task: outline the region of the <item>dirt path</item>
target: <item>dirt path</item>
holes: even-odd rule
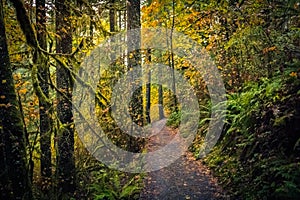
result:
[[[169,166],[157,171],[151,172],[147,176],[144,181],[145,187],[140,196],[140,200],[155,200],[153,199],[162,200],[166,200],[170,199],[180,200],[191,199],[200,200],[221,199],[225,199],[225,196],[222,192],[221,188],[217,185],[216,181],[210,174],[209,170],[200,161],[196,161],[193,157],[191,153],[187,152],[176,161]],[[175,131],[165,126],[158,135],[151,137],[148,144],[148,150],[153,151],[166,144],[173,138],[176,133]]]

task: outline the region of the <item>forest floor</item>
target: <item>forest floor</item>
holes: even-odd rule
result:
[[[150,172],[147,175],[144,180],[145,187],[144,188],[140,195],[141,200],[155,199],[160,200],[176,199],[180,200],[191,199],[201,200],[222,199],[228,199],[225,194],[217,183],[217,181],[211,174],[208,168],[202,164],[201,160],[195,160],[191,152],[187,152],[169,166],[156,171]],[[150,151],[154,151],[160,147],[164,146],[173,139],[177,131],[168,127],[164,127],[159,134],[151,137],[147,145],[147,149]]]

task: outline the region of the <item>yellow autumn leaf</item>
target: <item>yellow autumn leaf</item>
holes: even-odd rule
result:
[[[295,72],[291,72],[290,75],[291,77],[295,77],[296,78],[297,77],[297,73]]]
[[[19,80],[21,78],[21,74],[19,73],[15,74],[13,76],[14,81],[15,80]]]
[[[276,50],[276,46],[272,46],[274,47],[270,47],[269,50],[270,51],[275,51]]]
[[[22,61],[22,56],[18,54],[16,55],[15,56],[15,60],[18,61]]]
[[[27,90],[28,89],[24,88],[19,90],[19,94],[26,94]]]
[[[275,46],[271,46],[273,47],[264,48],[263,51],[264,54],[272,51],[274,51],[278,48]]]

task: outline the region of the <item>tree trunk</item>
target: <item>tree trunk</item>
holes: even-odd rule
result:
[[[169,65],[171,69],[172,81],[172,93],[173,91],[172,98],[173,104],[171,107],[173,112],[178,112],[178,103],[176,95],[176,89],[175,72],[174,54],[173,51],[174,51],[173,46],[173,34],[175,26],[175,1],[173,0],[172,3],[172,23],[170,35],[170,54],[168,59],[169,61]],[[167,33],[167,37],[169,37],[168,35]],[[168,43],[168,38],[167,41]]]
[[[116,24],[115,21],[116,23],[115,16],[115,10],[114,6],[115,0],[111,0],[111,4],[109,12],[110,29],[110,32],[113,33],[115,32],[115,28]]]
[[[1,199],[31,199],[31,188],[28,173],[26,166],[26,151],[23,125],[16,95],[14,83],[12,76],[12,71],[10,63],[7,45],[3,13],[3,2],[0,0],[0,61],[0,113],[0,139],[1,143],[0,148],[1,158],[0,189],[1,193],[0,194]]]
[[[51,105],[46,101],[42,98],[39,98],[40,125],[40,141],[41,157],[40,162],[41,160],[41,174],[43,179],[43,183],[51,183],[51,177],[52,173],[51,168],[51,143],[52,121],[50,113]],[[47,50],[46,33],[46,13],[45,0],[40,0],[36,2],[36,9],[37,39],[39,44],[42,49]],[[47,62],[42,54],[39,55],[38,62],[39,67],[38,69],[40,86],[45,97],[49,99],[49,84],[48,86],[49,76]],[[47,190],[49,185],[45,185],[41,188]]]
[[[164,113],[163,107],[164,103],[163,100],[163,88],[161,84],[159,84],[158,87],[158,104],[159,114],[159,118],[160,120],[164,118],[165,118]],[[163,78],[163,75],[161,71],[159,71],[158,75],[160,80],[161,79]],[[163,57],[162,54],[161,57]],[[161,62],[163,62],[162,60]]]
[[[57,67],[56,76],[57,88],[61,91],[57,93],[57,113],[59,120],[60,124],[60,128],[58,134],[58,147],[57,168],[58,178],[59,182],[58,185],[61,194],[67,194],[71,195],[75,190],[75,172],[74,149],[74,129],[72,109],[71,99],[72,99],[72,89],[73,84],[70,72],[63,65],[62,67],[58,62]],[[55,4],[56,8],[56,32],[58,36],[56,43],[56,53],[62,53],[66,54],[72,52],[72,39],[70,17],[70,8],[66,5],[67,1],[63,0],[57,0]],[[71,69],[73,67],[67,66]]]
[[[147,72],[148,83],[146,85],[146,121],[149,125],[151,122],[150,112],[151,102],[151,71],[149,68]],[[148,49],[147,52],[147,58],[149,63],[151,63],[151,49]]]
[[[133,37],[132,37],[128,34],[127,38],[128,46],[128,70],[131,70],[138,67],[141,63],[140,46],[141,40],[140,36],[140,32],[137,31]],[[140,0],[130,0],[128,1],[127,2],[127,30],[129,31],[133,29],[137,29],[141,28],[140,15]],[[132,99],[132,103],[130,106],[132,109],[132,115],[133,121],[137,124],[141,126],[143,125],[143,113],[142,92],[142,86],[135,91],[134,92]],[[136,71],[134,79],[141,75],[141,73],[137,72],[137,69]],[[134,52],[130,52],[129,48],[135,49],[135,51]],[[133,86],[136,83],[132,83]]]
[[[159,118],[160,120],[166,117],[164,116],[163,103],[163,89],[161,84],[157,87],[159,87],[158,90],[158,104],[159,114]]]
[[[131,87],[135,87],[136,82],[135,81],[136,78],[141,78],[142,74],[141,75],[141,70],[136,70],[142,68],[138,68],[141,63],[141,55],[140,48],[141,40],[140,31],[136,31],[133,37],[129,34],[127,34],[127,38],[128,50],[127,49],[128,57],[128,71],[136,71],[134,77],[131,77],[132,79]],[[140,85],[134,92],[131,98],[129,108],[131,112],[132,121],[138,125],[143,127],[144,121],[142,88]],[[140,13],[140,0],[127,0],[127,30],[129,31],[133,29],[137,29],[137,30],[141,28]],[[129,150],[133,152],[138,152],[141,148],[141,144],[139,144],[138,140],[134,138],[130,138]],[[130,53],[130,49],[134,49],[136,50]]]
[[[109,13],[110,30],[110,33],[113,34],[115,33],[116,20],[115,19],[115,10],[114,6],[115,0],[111,0],[110,4],[111,2]],[[111,58],[111,64],[115,62],[116,56],[115,58],[116,53],[116,49],[114,49],[116,48],[112,49]],[[113,38],[112,36],[111,41],[113,48],[115,44],[114,45],[115,41],[116,43],[115,38]]]

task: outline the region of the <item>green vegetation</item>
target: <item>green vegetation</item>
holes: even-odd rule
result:
[[[253,83],[244,89],[238,94],[233,94],[228,96],[228,112],[226,120],[226,128],[219,143],[205,161],[214,171],[220,181],[229,192],[236,196],[240,196],[244,199],[262,199],[266,198],[279,199],[295,199],[300,195],[299,182],[300,178],[299,161],[299,137],[297,133],[299,126],[297,121],[300,115],[299,104],[300,97],[298,92],[300,88],[300,80],[294,77],[289,77],[283,80],[282,77],[275,77],[272,79],[265,79],[258,83]]]
[[[172,112],[168,118],[166,125],[174,128],[178,128],[180,124],[181,120],[181,112],[179,111],[177,112]]]
[[[128,35],[109,42],[113,46],[114,42],[119,45],[116,50],[107,45],[107,52],[101,52],[94,58],[93,67],[98,68],[101,76],[97,82],[88,83],[81,81],[95,91],[95,110],[85,110],[83,114],[96,114],[99,124],[109,140],[123,150],[137,153],[146,152],[147,138],[131,136],[128,131],[122,129],[115,119],[124,115],[113,116],[112,111],[116,105],[111,100],[114,87],[125,74],[136,69],[140,64],[151,83],[142,83],[131,97],[128,107],[129,116],[124,121],[127,125],[133,121],[142,127],[167,117],[167,125],[175,129],[193,123],[187,120],[185,124],[181,122],[183,111],[178,98],[173,93],[177,88],[179,83],[175,81],[174,74],[176,70],[193,88],[198,101],[201,115],[198,125],[197,135],[189,149],[199,160],[203,155],[201,151],[211,117],[212,104],[208,86],[215,77],[209,75],[209,69],[204,66],[203,71],[197,71],[189,56],[174,54],[174,48],[180,47],[183,53],[193,48],[186,43],[173,37],[176,31],[184,34],[203,46],[203,50],[209,54],[225,85],[227,101],[214,106],[226,105],[227,109],[220,111],[225,114],[225,124],[220,139],[212,151],[203,160],[210,168],[226,191],[234,198],[251,199],[298,199],[300,195],[300,12],[300,0],[221,0],[215,1],[201,0],[149,0],[145,1],[133,0],[77,0],[36,1],[28,0],[0,0],[0,163],[0,199],[138,199],[143,186],[143,177],[148,174],[133,174],[112,170],[93,157],[93,152],[87,152],[86,148],[79,138],[74,121],[73,110],[77,111],[72,102],[74,89],[73,84],[80,73],[80,67],[84,60],[102,42],[114,35],[136,28],[160,28],[167,31],[165,41],[166,49],[140,49],[143,43],[147,43],[149,38],[137,35],[131,41]],[[170,71],[151,72],[147,65],[160,63],[159,67],[168,66]],[[164,80],[165,76],[173,78],[169,87],[152,82],[151,79]],[[119,95],[122,97],[129,93],[130,86],[125,88]],[[193,114],[193,110],[186,109],[187,115]],[[130,44],[140,50],[130,50]],[[130,85],[138,86],[137,82],[133,81]],[[217,89],[221,85],[214,85],[213,89]],[[184,93],[180,93],[185,98],[189,98]],[[208,75],[205,81],[203,75]],[[84,122],[89,120],[83,117]]]
[[[299,194],[299,179],[300,171],[296,168],[299,164],[299,137],[296,133],[300,126],[296,123],[300,113],[299,106],[299,99],[300,79],[288,75],[283,78],[283,76],[278,76],[271,79],[263,79],[259,82],[248,83],[239,93],[233,93],[228,96],[227,106],[226,125],[220,140],[217,145],[204,161],[215,173],[226,190],[233,195],[245,199],[262,199],[266,198],[279,199],[295,199]],[[196,145],[202,141],[195,142],[193,150],[196,156],[198,155]],[[205,123],[205,118],[201,121]]]

